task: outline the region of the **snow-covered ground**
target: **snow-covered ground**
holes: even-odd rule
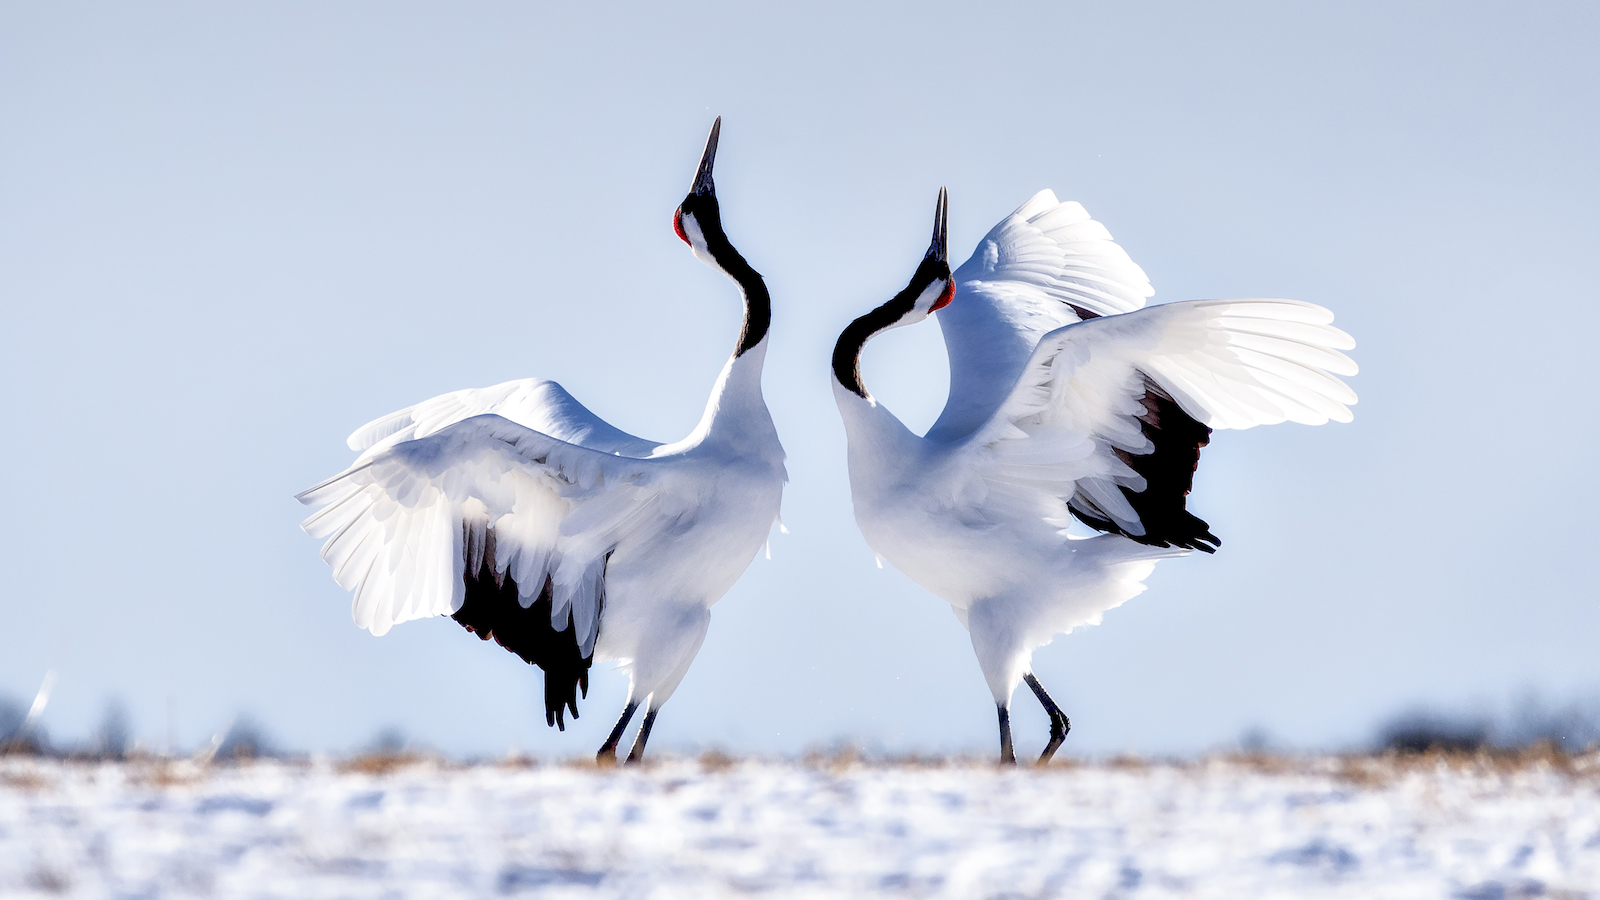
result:
[[[601,770],[575,765],[404,765],[389,771],[323,760],[200,767],[191,763],[76,763],[13,757],[0,759],[0,897],[120,897],[442,898],[487,896],[694,898],[757,894],[771,897],[1362,898],[1600,898],[1600,755],[1512,764],[1490,760],[1217,759],[1188,764],[1102,763],[1004,771],[973,762],[929,766],[671,759],[640,770]]]

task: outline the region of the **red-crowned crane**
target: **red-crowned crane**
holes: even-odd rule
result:
[[[627,761],[640,761],[657,715],[683,678],[707,634],[711,606],[731,588],[763,545],[779,512],[785,457],[761,391],[772,307],[762,278],[733,247],[723,230],[712,174],[721,118],[713,127],[691,189],[674,214],[674,230],[698,258],[732,278],[744,298],[744,321],[734,352],[717,379],[699,424],[681,441],[660,444],[625,433],[594,415],[553,381],[528,379],[449,393],[381,418],[355,431],[347,443],[361,454],[350,468],[298,496],[304,504],[324,507],[303,524],[309,534],[327,539],[322,552],[339,585],[352,592],[355,623],[379,636],[401,621],[444,615],[543,669],[547,723],[564,728],[564,711],[578,715],[577,700],[595,660],[617,660],[631,677],[627,706],[596,758],[614,761],[619,740],[641,702],[649,705]]]
[[[1158,559],[1215,549],[1221,542],[1185,505],[1200,453],[1213,428],[1244,428],[1289,420],[1309,424],[1350,420],[1355,394],[1333,375],[1354,375],[1357,367],[1343,352],[1354,344],[1321,306],[1287,300],[1199,300],[1141,308],[1152,290],[1144,274],[1082,206],[1042,191],[988,232],[970,259],[952,274],[947,261],[947,198],[941,190],[931,246],[904,291],[843,329],[833,355],[834,392],[847,432],[849,470],[856,520],[872,550],[950,605],[969,635],[998,711],[1002,761],[1015,763],[1009,720],[1010,698],[1020,680],[1027,682],[1053,723],[1040,765],[1054,756],[1071,724],[1031,671],[1032,651],[1136,595]],[[937,310],[946,343],[952,378],[947,406],[924,437],[914,434],[872,397],[862,382],[858,359],[867,340],[886,330],[923,321]],[[1101,532],[1093,537],[1068,534],[1073,518]]]

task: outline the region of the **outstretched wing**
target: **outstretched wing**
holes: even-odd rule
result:
[[[338,583],[352,592],[355,623],[379,636],[401,621],[449,614],[485,639],[492,638],[546,671],[547,718],[560,722],[563,705],[576,711],[576,689],[584,688],[605,595],[605,568],[611,551],[625,538],[650,527],[681,522],[693,507],[672,502],[669,472],[660,461],[619,457],[563,441],[495,415],[479,415],[449,424],[415,440],[387,441],[369,450],[351,468],[297,496],[304,504],[324,507],[302,524],[310,535],[327,539],[322,552]]]
[[[995,226],[980,242],[973,255],[954,274],[958,290],[953,302],[938,312],[950,362],[950,395],[945,409],[928,434],[931,439],[952,440],[968,434],[988,419],[1008,392],[1040,340],[1049,331],[1084,319],[1124,313],[1140,308],[1153,291],[1145,274],[1112,239],[1110,233],[1076,202],[1060,203],[1052,192],[1045,189]]]
[[[461,390],[439,396],[372,421],[356,430],[346,441],[352,450],[365,451],[380,444],[388,445],[425,436],[470,417],[492,414],[569,443],[626,457],[648,457],[660,444],[621,431],[591,412],[554,381],[530,378],[506,382],[491,387]]]
[[[1092,526],[1156,546],[1174,546],[1211,552],[1221,542],[1184,506],[1200,451],[1214,428],[1243,428],[1289,420],[1309,424],[1349,420],[1356,395],[1333,375],[1354,375],[1358,367],[1340,351],[1355,346],[1351,337],[1331,325],[1332,313],[1313,304],[1284,300],[1211,300],[1166,304],[1121,315],[1096,318],[1049,332],[1040,342],[1002,405],[965,445],[988,491],[1036,505],[1064,525],[1067,510]]]

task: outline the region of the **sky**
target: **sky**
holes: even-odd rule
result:
[[[0,4],[0,382],[5,388],[0,458],[10,495],[0,534],[0,693],[26,703],[49,670],[59,675],[43,724],[57,740],[84,740],[115,701],[147,747],[194,747],[242,714],[285,748],[347,752],[386,728],[453,754],[586,755],[599,745],[623,702],[625,677],[598,667],[580,720],[563,734],[544,726],[539,673],[443,619],[407,623],[378,639],[356,628],[291,495],[348,465],[347,433],[374,417],[448,391],[530,376],[554,378],[613,425],[661,441],[692,429],[739,330],[738,294],[685,250],[670,229],[713,117],[724,117],[716,180],[729,236],[769,283],[775,307],[765,393],[789,456],[783,534],[718,604],[700,657],[655,726],[653,748],[787,754],[848,741],[886,752],[993,752],[994,712],[966,636],[944,603],[875,561],[853,522],[827,358],[839,329],[904,286],[924,250],[937,189],[948,185],[956,262],[1001,218],[1043,187],[1084,204],[1152,278],[1156,302],[1209,297],[1289,297],[1325,305],[1357,340],[1354,423],[1219,432],[1204,454],[1189,506],[1225,541],[1220,553],[1161,562],[1142,596],[1035,654],[1035,670],[1075,723],[1063,753],[1190,753],[1229,745],[1252,731],[1286,747],[1352,747],[1403,708],[1478,709],[1534,693],[1555,703],[1600,694],[1600,603],[1590,559],[1596,541],[1595,284],[1600,202],[1600,9],[1588,4],[692,4],[382,3],[98,4]],[[943,405],[948,374],[937,324],[876,339],[863,360],[868,388],[919,431]],[[1023,691],[1014,711],[1020,753],[1043,744],[1047,720]]]

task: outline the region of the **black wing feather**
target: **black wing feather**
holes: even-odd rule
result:
[[[585,698],[594,652],[585,657],[581,652],[573,619],[570,611],[564,628],[558,631],[551,626],[552,588],[548,575],[536,601],[526,609],[520,605],[518,585],[508,573],[497,578],[494,569],[494,531],[488,530],[481,568],[475,573],[471,572],[469,553],[463,606],[451,617],[482,640],[493,640],[528,663],[543,669],[545,704],[547,723],[564,730],[564,712],[569,709],[574,719],[579,717],[577,702],[580,690]]]
[[[1139,416],[1142,432],[1155,448],[1150,453],[1136,455],[1117,450],[1118,457],[1147,481],[1143,492],[1124,487],[1119,488],[1136,513],[1146,532],[1142,535],[1129,534],[1082,494],[1076,494],[1068,504],[1073,514],[1094,529],[1121,534],[1143,544],[1163,547],[1174,546],[1213,554],[1222,541],[1210,531],[1207,523],[1187,511],[1186,504],[1202,448],[1208,444],[1212,429],[1189,416],[1167,392],[1146,375],[1142,402],[1145,411]]]

